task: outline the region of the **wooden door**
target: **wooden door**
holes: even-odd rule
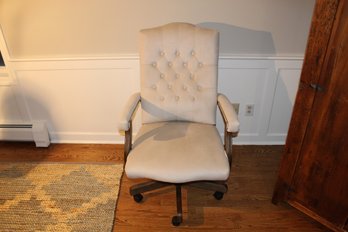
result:
[[[296,102],[299,106],[295,106],[288,136],[285,155],[282,163],[278,181],[273,197],[273,201],[283,200],[309,215],[333,230],[343,231],[348,229],[348,96],[348,0],[339,1],[319,0],[316,6],[316,10],[328,8],[333,10],[325,16],[330,16],[326,22],[315,21],[315,14],[312,23],[311,35],[319,32],[313,29],[313,24],[324,30],[324,34],[311,38],[308,43],[305,61],[301,78],[301,83]],[[315,50],[324,49],[323,53],[315,54]],[[315,70],[308,68],[317,65]],[[326,2],[331,4],[317,6]],[[322,47],[326,40],[328,46]],[[312,64],[308,61],[317,60]],[[300,129],[297,134],[295,129]]]

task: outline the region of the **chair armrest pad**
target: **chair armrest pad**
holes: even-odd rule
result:
[[[222,94],[218,94],[218,105],[220,109],[226,125],[226,130],[229,132],[238,132],[240,123],[239,123],[237,114],[233,106],[226,96],[225,96]]]
[[[120,116],[120,119],[118,125],[118,129],[121,131],[127,131],[129,128],[129,123],[134,113],[137,108],[138,104],[140,101],[140,93],[138,92],[130,96]]]

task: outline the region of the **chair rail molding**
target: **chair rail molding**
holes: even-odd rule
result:
[[[139,58],[137,54],[121,54],[110,57],[90,57],[35,59],[16,59],[8,57],[7,62],[11,69],[12,81],[0,82],[0,102],[11,101],[24,103],[16,103],[4,113],[0,114],[0,121],[9,121],[8,117],[22,119],[20,112],[27,112],[30,121],[42,120],[46,122],[51,142],[56,143],[123,143],[124,138],[117,130],[118,117],[128,96],[140,90],[139,75]],[[234,144],[284,144],[287,132],[302,67],[303,57],[295,56],[284,57],[268,56],[240,56],[225,54],[220,54],[219,63],[219,92],[223,93],[234,103],[239,104],[239,118],[241,125],[239,136],[234,140]],[[141,115],[139,110],[134,123],[134,134],[139,129]],[[217,126],[220,132],[223,133],[223,123],[221,118],[217,115]],[[253,105],[253,116],[246,115],[246,105]]]

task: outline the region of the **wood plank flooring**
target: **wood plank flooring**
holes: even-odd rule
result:
[[[144,200],[141,204],[134,202],[129,193],[129,186],[140,181],[130,180],[124,175],[122,179],[116,214],[114,231],[120,232],[143,231],[155,232],[160,231],[269,231],[328,231],[327,229],[300,212],[285,204],[275,205],[271,204],[271,198],[283,146],[233,146],[233,164],[228,184],[229,190],[221,201],[215,200],[211,192],[193,188],[183,188],[183,217],[184,221],[178,228],[171,226],[171,218],[176,212],[175,192],[174,187],[170,187],[149,193],[144,195]],[[51,144],[49,148],[36,148],[33,143],[22,143],[0,142],[0,162],[68,162],[91,163],[123,163],[123,151],[121,145],[70,144]]]

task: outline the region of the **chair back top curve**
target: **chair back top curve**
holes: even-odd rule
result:
[[[186,23],[171,23],[163,26],[141,30],[139,34],[141,89],[142,123],[149,123],[165,121],[187,121],[211,124],[215,124],[216,120],[217,94],[217,72],[219,39],[219,35],[217,31]]]

